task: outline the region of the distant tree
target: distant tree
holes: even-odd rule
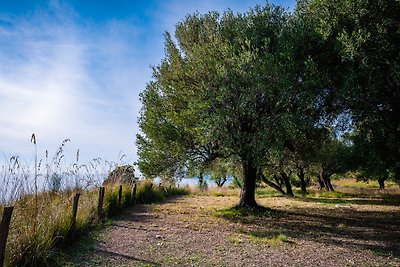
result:
[[[61,189],[62,183],[61,185],[62,179],[62,175],[56,173],[52,173],[52,175],[50,177],[50,191],[53,192],[59,192]]]
[[[387,157],[386,141],[382,135],[379,139],[376,133],[370,136],[367,140],[362,134],[356,134],[353,136],[354,148],[354,157],[356,158],[358,173],[358,177],[363,180],[377,180],[379,185],[379,189],[385,189],[385,181],[390,178],[394,178],[393,168],[392,167],[390,161],[383,160]]]
[[[261,181],[265,183],[285,195],[294,196],[291,182],[290,178],[292,171],[292,167],[290,157],[291,152],[287,149],[282,149],[283,152],[277,153],[273,155],[269,155],[269,160],[265,162],[265,164],[260,171],[260,175]]]
[[[127,184],[132,185],[135,181],[135,170],[133,165],[124,165],[122,166],[118,166],[113,170],[109,173],[108,177],[105,180],[103,184]]]
[[[354,144],[364,161],[365,174],[383,177],[387,177],[391,172],[396,179],[400,180],[400,80],[400,55],[399,51],[400,35],[399,27],[400,23],[400,2],[396,0],[340,0],[336,1],[322,0],[314,0],[310,1],[301,1],[296,13],[313,26],[314,31],[322,37],[316,44],[311,55],[320,68],[325,68],[330,75],[331,86],[329,87],[333,94],[332,108],[347,111],[350,116],[354,132],[357,136]]]
[[[208,173],[210,177],[210,179],[216,183],[218,187],[222,187],[228,180],[229,177],[233,177],[235,174],[235,164],[233,160],[231,159],[217,159],[212,162],[212,163],[209,168]]]
[[[337,174],[342,174],[347,172],[350,168],[356,164],[352,160],[352,149],[351,145],[345,142],[344,140],[333,135],[331,131],[328,130],[323,132],[324,137],[319,140],[320,149],[315,161],[319,167],[320,172],[318,178],[320,189],[324,188],[329,191],[334,191],[331,181],[332,175]]]

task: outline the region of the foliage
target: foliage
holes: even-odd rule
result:
[[[153,189],[154,185],[151,181],[142,181],[140,188],[139,186],[137,190],[136,201],[138,203],[146,203],[157,202],[161,201],[165,199],[165,196],[162,191],[160,191],[154,188]]]
[[[215,159],[210,165],[208,173],[209,173],[210,179],[216,183],[218,187],[222,187],[226,182],[230,176],[234,175],[235,167],[235,163],[231,161],[233,160],[223,159]]]
[[[167,32],[165,39],[166,54],[160,65],[153,69],[154,79],[141,95],[143,106],[139,122],[143,134],[137,137],[140,170],[150,176],[172,176],[191,168],[206,168],[216,158],[228,158],[235,155],[242,166],[243,188],[240,204],[244,206],[256,206],[254,194],[257,171],[274,153],[278,153],[306,128],[316,123],[321,95],[317,92],[321,85],[319,80],[320,75],[313,61],[299,52],[297,41],[302,32],[291,35],[293,25],[300,25],[291,21],[289,15],[282,8],[268,5],[264,7],[257,7],[245,14],[234,15],[230,10],[220,15],[214,11],[204,15],[195,14],[187,16],[185,20],[177,24],[175,34],[176,44]]]
[[[121,184],[132,185],[135,181],[135,170],[133,165],[123,165],[121,166],[116,166],[109,174],[107,178],[103,183],[104,184],[117,184],[115,183]]]
[[[347,113],[354,132],[354,147],[360,157],[359,165],[366,176],[374,177],[388,177],[390,172],[395,177],[400,177],[400,164],[398,160],[400,156],[400,137],[399,133],[400,117],[400,96],[399,92],[400,80],[399,71],[400,67],[399,62],[400,57],[398,45],[400,40],[399,23],[400,2],[395,0],[342,0],[333,2],[326,0],[314,0],[298,7],[298,14],[313,24],[313,28],[321,37],[318,54],[314,52],[313,56],[321,67],[325,67],[330,74],[331,87],[335,92],[335,101],[336,107]]]
[[[50,181],[50,191],[55,192],[59,192],[61,188],[61,184],[62,178],[59,174],[55,173],[54,172],[51,176]]]

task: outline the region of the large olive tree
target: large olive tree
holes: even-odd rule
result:
[[[317,91],[319,78],[313,61],[303,55],[297,47],[296,38],[290,38],[298,33],[289,29],[300,24],[293,23],[288,13],[279,7],[267,5],[263,7],[258,7],[245,14],[235,14],[229,11],[221,15],[214,12],[203,15],[198,14],[190,15],[176,26],[175,41],[167,32],[165,36],[165,57],[159,65],[154,68],[153,79],[141,95],[143,106],[139,122],[143,134],[138,135],[137,141],[139,149],[139,167],[141,171],[154,175],[192,168],[187,164],[205,167],[216,158],[236,157],[242,163],[243,181],[239,206],[256,207],[255,195],[256,179],[259,171],[264,165],[269,156],[278,153],[291,146],[290,141],[300,135],[305,125],[316,125],[304,120],[316,120],[314,110],[321,102]]]

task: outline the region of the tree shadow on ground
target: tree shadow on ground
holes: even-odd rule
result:
[[[149,222],[153,221],[153,219],[158,217],[158,214],[152,212],[152,209],[151,204],[139,204],[124,210],[113,218],[113,221],[126,222]],[[164,200],[161,204],[163,205],[171,203],[175,203],[181,199],[182,199],[186,196],[171,196]],[[158,205],[160,204],[159,202]]]
[[[398,195],[392,195],[389,199],[389,197],[385,199],[379,198],[369,198],[371,197],[362,198],[359,196],[352,198],[335,198],[301,197],[295,197],[294,199],[298,201],[311,202],[315,203],[330,204],[349,204],[366,205],[389,206],[399,206],[400,204],[400,196]]]
[[[288,210],[272,210],[264,214],[241,213],[233,212],[232,208],[216,212],[218,216],[232,222],[240,223],[245,227],[251,226],[268,231],[273,230],[287,236],[291,241],[302,240],[317,242],[326,244],[365,250],[369,250],[375,253],[389,256],[400,257],[400,248],[398,245],[400,242],[400,213],[392,211],[369,211],[343,210],[332,207],[332,208],[301,207]]]
[[[97,251],[102,257],[114,259],[112,258],[121,258],[127,260],[129,260],[130,264],[137,263],[146,264],[146,266],[161,266],[161,264],[156,262],[151,261],[142,259],[121,253],[119,253],[102,249],[97,249]]]

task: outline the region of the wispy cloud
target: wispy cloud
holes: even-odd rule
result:
[[[151,70],[148,66],[158,64],[163,56],[163,31],[173,32],[175,24],[182,20],[186,14],[196,12],[205,13],[211,10],[224,11],[229,7],[235,12],[244,12],[258,3],[264,4],[264,0],[244,1],[227,0],[217,1],[179,1],[175,0],[154,2],[142,5],[122,3],[125,8],[132,8],[133,12],[127,12],[128,16],[108,15],[99,20],[89,18],[75,9],[68,2],[50,0],[47,5],[36,5],[32,8],[16,14],[0,12],[0,153],[17,154],[29,158],[32,154],[32,147],[29,142],[30,136],[35,131],[42,156],[45,149],[54,150],[64,138],[71,138],[71,143],[67,145],[72,150],[80,149],[82,155],[88,158],[101,157],[114,160],[121,151],[135,158],[135,135],[138,131],[137,120],[141,104],[138,96],[151,78]]]
[[[103,25],[87,24],[82,25],[74,13],[65,6],[61,6],[56,2],[52,2],[46,10],[39,10],[28,16],[15,18],[1,17],[0,36],[2,40],[0,76],[0,149],[8,153],[26,153],[30,134],[35,131],[44,148],[53,148],[64,138],[71,138],[73,144],[98,154],[92,156],[116,157],[120,150],[133,155],[135,128],[139,105],[137,94],[142,90],[147,77],[138,71],[135,53],[128,51],[133,49],[129,42],[137,33],[135,27],[119,21],[111,21]],[[134,87],[140,84],[140,88]]]

